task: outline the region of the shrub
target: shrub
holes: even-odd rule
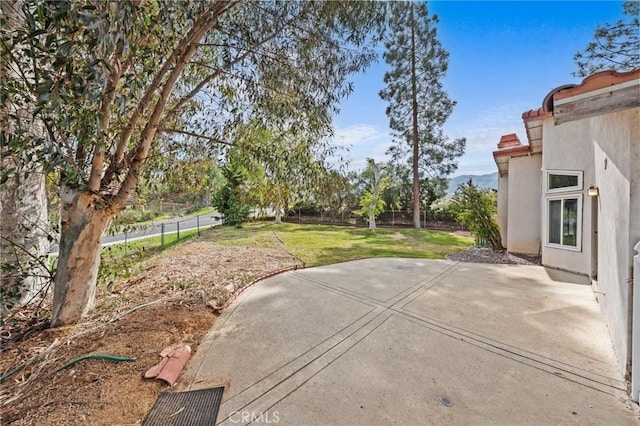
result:
[[[469,229],[476,237],[477,242],[484,241],[488,241],[494,250],[499,251],[504,251],[501,240],[499,228],[494,218],[497,211],[496,191],[488,189],[481,190],[470,181],[460,185],[457,189],[452,201],[451,208],[456,217],[457,221]]]

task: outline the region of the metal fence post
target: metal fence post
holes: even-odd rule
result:
[[[180,238],[180,221],[178,221],[176,222],[177,226],[177,240],[181,239]]]
[[[200,215],[199,215],[196,217],[197,221],[197,235],[200,236],[200,225],[199,221]]]
[[[161,247],[165,246],[164,245],[164,240],[165,228],[165,224],[163,223],[161,223]]]

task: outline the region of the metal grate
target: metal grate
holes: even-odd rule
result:
[[[222,398],[224,387],[212,388],[192,391],[172,393],[168,392],[161,393],[142,423],[143,426],[208,426],[215,425]]]

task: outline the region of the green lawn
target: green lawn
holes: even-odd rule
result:
[[[209,230],[203,237],[220,244],[244,246],[271,246],[279,243],[275,236],[284,242],[288,251],[301,259],[309,266],[317,266],[365,258],[380,257],[399,257],[444,259],[446,254],[460,251],[474,244],[474,239],[438,231],[398,228],[379,228],[374,230],[343,226],[260,223],[250,223],[239,229],[228,227],[219,227]]]

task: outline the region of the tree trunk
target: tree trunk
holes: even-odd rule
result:
[[[102,236],[115,214],[95,205],[96,195],[63,186],[60,191],[62,206],[61,237],[57,269],[54,282],[54,293],[52,321],[52,327],[76,323],[94,307],[97,278],[100,261]]]
[[[413,4],[411,4],[410,14],[411,28],[411,73],[412,95],[412,125],[413,129],[412,134],[413,156],[412,162],[413,182],[413,219],[415,228],[421,228],[420,207],[419,169],[419,144],[418,121],[417,85],[416,78],[416,63],[415,40],[415,26],[413,10]]]
[[[376,227],[375,214],[373,211],[374,208],[372,207],[370,208],[369,219],[369,229],[375,229]]]
[[[12,169],[17,173],[3,184],[0,197],[0,261],[3,267],[2,282],[2,306],[23,305],[34,299],[47,283],[45,266],[49,248],[48,233],[49,223],[44,173],[41,166],[26,173],[20,166],[15,164],[11,158],[2,158],[2,167],[7,170]]]
[[[49,252],[48,234],[50,229],[46,191],[46,178],[42,165],[26,164],[21,156],[12,152],[3,145],[0,149],[0,168],[9,173],[7,181],[3,183],[0,189],[0,265],[2,272],[0,276],[0,305],[4,308],[16,305],[22,306],[34,299],[47,283],[47,256]],[[24,127],[18,130],[40,137],[45,133],[42,124],[32,119],[23,104],[15,104],[10,100],[4,104],[0,114],[16,114],[21,120],[9,119],[3,131],[9,135],[18,134],[15,123],[21,123]],[[23,1],[13,2],[0,2],[0,9],[9,28],[19,28],[25,19],[21,11]],[[19,74],[15,67],[10,66],[4,55],[0,57],[0,79],[5,83],[7,78],[14,78]]]
[[[279,224],[283,221],[281,220],[282,214],[282,209],[280,204],[279,203],[275,205],[275,223],[277,224]]]

